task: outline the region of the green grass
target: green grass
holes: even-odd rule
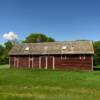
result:
[[[96,68],[100,68],[100,65],[96,66],[94,67]]]
[[[9,67],[9,65],[0,65],[0,69],[8,69]]]
[[[39,70],[20,69],[6,69],[2,67],[2,69],[0,69],[0,100],[99,100],[100,98],[100,72],[98,71],[92,72],[80,71],[57,71]]]

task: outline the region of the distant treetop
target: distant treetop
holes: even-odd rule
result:
[[[31,33],[30,35],[26,37],[25,41],[22,42],[27,43],[33,43],[46,42],[54,42],[56,40],[52,38],[45,35],[46,34],[38,33]]]

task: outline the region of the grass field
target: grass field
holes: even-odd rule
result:
[[[7,64],[6,66],[0,66],[0,100],[100,100],[100,73],[99,71],[89,72],[85,72],[79,71],[81,72],[75,71],[55,71],[39,70],[35,70],[23,69],[25,70],[19,69],[8,69],[8,68]]]
[[[9,65],[0,65],[0,69],[8,69],[9,67]]]

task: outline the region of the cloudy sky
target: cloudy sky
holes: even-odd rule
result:
[[[5,42],[5,38],[3,38],[5,33],[13,32],[16,33],[20,40],[24,39],[29,33],[36,32],[41,32],[47,34],[47,35],[52,37],[59,41],[72,40],[83,39],[96,40],[100,40],[100,0],[0,0],[0,43],[1,43]]]

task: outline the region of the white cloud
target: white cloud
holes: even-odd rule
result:
[[[18,35],[16,33],[12,32],[7,32],[9,33],[4,33],[3,38],[9,41],[13,41],[17,39],[18,39]]]

